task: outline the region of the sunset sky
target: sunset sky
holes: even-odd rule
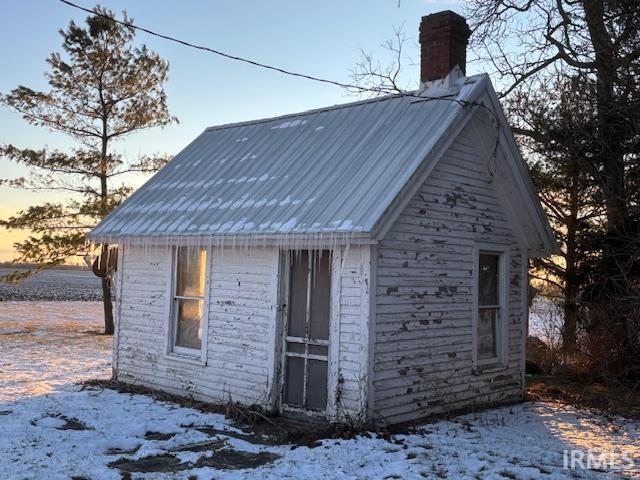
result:
[[[360,48],[376,53],[384,61],[385,57],[378,47],[380,43],[392,37],[394,27],[403,26],[409,38],[404,70],[405,80],[418,79],[418,28],[420,16],[446,9],[462,12],[457,2],[420,0],[364,0],[309,2],[290,0],[264,2],[231,0],[205,2],[192,0],[176,2],[143,0],[129,1],[104,0],[101,4],[117,12],[126,9],[138,25],[192,42],[288,69],[349,83],[349,73],[360,57]],[[339,88],[290,77],[227,60],[143,34],[138,32],[135,43],[144,43],[170,62],[170,76],[166,89],[171,113],[179,118],[180,123],[163,130],[157,129],[131,136],[117,146],[125,155],[134,158],[140,154],[159,152],[176,154],[207,126],[289,113],[354,100]],[[65,27],[70,19],[82,24],[86,14],[54,0],[35,0],[27,2],[7,2],[0,18],[0,92],[6,93],[19,85],[46,91],[47,85],[43,74],[48,69],[44,59],[52,52],[60,49],[59,29]],[[70,139],[61,134],[30,126],[17,114],[0,105],[0,144],[10,143],[22,147],[67,149],[74,144]],[[27,206],[61,199],[59,195],[19,191],[0,186],[0,218],[4,218]],[[11,260],[14,255],[12,244],[26,233],[0,230],[0,261]],[[5,159],[0,159],[0,179],[25,175],[24,169]],[[473,74],[482,70],[471,54],[468,73]],[[96,3],[78,0],[79,4],[91,9]],[[130,182],[138,185],[145,179],[137,177]]]

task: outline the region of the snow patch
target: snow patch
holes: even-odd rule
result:
[[[296,120],[286,121],[277,125],[271,127],[271,130],[288,128],[295,127],[303,125],[307,123],[307,120],[303,120],[297,119]]]

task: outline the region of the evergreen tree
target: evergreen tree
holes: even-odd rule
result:
[[[164,87],[168,74],[168,63],[144,46],[133,46],[135,33],[131,19],[124,13],[122,23],[117,23],[113,12],[98,6],[83,26],[71,21],[65,30],[59,30],[63,40],[61,53],[52,53],[47,60],[50,70],[46,75],[50,88],[46,93],[22,86],[0,97],[0,101],[23,116],[28,123],[68,134],[78,145],[70,152],[25,148],[8,145],[0,146],[0,155],[26,166],[29,172],[26,178],[2,179],[0,184],[31,190],[67,192],[67,201],[56,203],[48,202],[30,207],[0,222],[7,229],[29,229],[33,233],[28,239],[15,245],[19,256],[15,261],[37,263],[41,268],[58,265],[73,256],[87,254],[86,233],[125,199],[132,189],[122,182],[123,174],[154,172],[167,160],[163,157],[141,157],[132,162],[126,160],[113,149],[114,142],[140,130],[169,125],[177,119],[169,115]],[[100,262],[93,270],[101,276],[104,305],[105,334],[112,334],[114,330],[111,290],[107,264],[109,245],[101,245]],[[15,272],[6,279],[18,280],[25,275]]]
[[[525,92],[516,92],[508,102],[508,113],[515,132],[520,133],[518,140],[527,158],[532,176],[539,189],[539,195],[560,246],[560,257],[533,259],[533,276],[555,286],[560,293],[564,317],[562,341],[565,352],[574,354],[577,349],[577,329],[579,322],[579,297],[588,282],[589,264],[595,261],[597,256],[592,240],[595,235],[603,233],[605,212],[603,194],[596,180],[590,159],[595,155],[593,142],[596,127],[594,105],[587,79],[583,77],[569,78],[559,74],[554,80],[535,90]]]

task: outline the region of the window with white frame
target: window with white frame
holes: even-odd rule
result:
[[[190,247],[176,247],[175,252],[173,287],[172,324],[173,351],[177,353],[199,353],[202,347],[204,310],[205,310],[205,296],[207,253],[204,248]]]
[[[503,330],[503,324],[506,312],[504,313],[506,292],[504,278],[504,272],[505,252],[484,251],[480,250],[477,259],[476,326],[476,340],[475,351],[477,361],[482,363],[493,360],[499,360],[502,352]]]

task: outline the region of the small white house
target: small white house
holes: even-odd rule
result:
[[[556,244],[488,75],[463,76],[468,28],[463,18],[449,11],[422,18],[422,90],[274,118],[208,128],[91,232],[92,242],[118,244],[116,328],[113,365],[116,379],[213,402],[237,401],[271,410],[312,412],[335,422],[349,418],[401,422],[456,409],[518,400],[522,397],[528,298],[527,259],[552,253]]]

